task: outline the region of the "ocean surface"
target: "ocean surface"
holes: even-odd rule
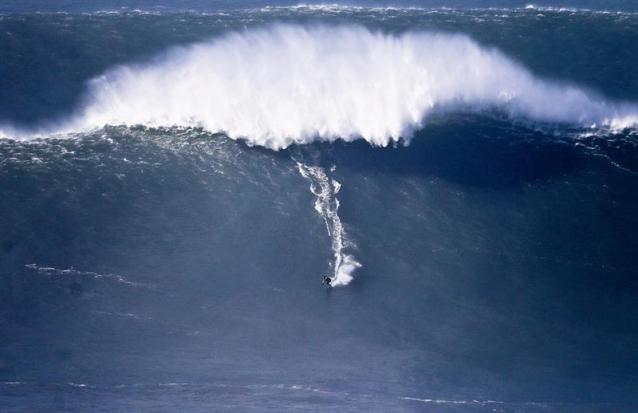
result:
[[[323,5],[261,2],[27,1],[0,1],[0,412],[506,412],[638,412],[638,7],[634,1],[526,2],[506,1],[409,2]],[[321,284],[324,276],[331,278],[332,289]]]

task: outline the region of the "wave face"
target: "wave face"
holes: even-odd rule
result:
[[[326,140],[363,138],[372,144],[384,146],[402,139],[407,141],[433,111],[480,110],[499,109],[513,117],[535,121],[593,126],[625,127],[636,123],[636,105],[614,103],[578,87],[554,83],[536,78],[523,67],[496,50],[482,47],[466,36],[412,31],[401,35],[390,35],[356,26],[322,26],[274,25],[265,28],[233,33],[209,42],[176,49],[147,65],[130,65],[118,67],[91,81],[85,105],[73,119],[65,124],[64,131],[95,128],[108,124],[202,127],[213,132],[223,132],[232,138],[242,138],[251,144],[280,149],[295,143],[303,144],[317,139]]]
[[[638,15],[552,10],[442,10],[324,6],[256,8],[225,13],[140,12],[0,15],[0,120],[17,139],[0,139],[0,412],[87,412],[100,405],[100,412],[173,412],[178,405],[186,412],[292,412],[305,411],[481,413],[638,413],[638,128],[610,132],[603,126],[635,112],[620,100],[638,102],[638,54]],[[280,148],[294,142],[311,142],[274,152],[208,131],[222,130],[252,144]],[[562,79],[600,91],[604,98],[576,87],[540,79]],[[383,149],[365,142],[313,142],[340,137],[391,146]],[[162,127],[101,126],[107,123],[154,124]],[[409,146],[393,142],[416,131]]]

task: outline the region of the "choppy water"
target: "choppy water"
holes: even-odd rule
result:
[[[0,411],[277,411],[630,412],[638,410],[638,258],[638,154],[636,121],[638,117],[638,14],[623,2],[569,5],[459,4],[459,8],[403,7],[225,5],[216,11],[194,3],[179,9],[158,7],[136,10],[110,2],[90,10],[79,4],[50,10],[36,3],[0,5],[0,261]],[[332,290],[321,285],[324,275],[334,278]]]

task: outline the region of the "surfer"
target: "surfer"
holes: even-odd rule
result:
[[[332,278],[328,276],[324,276],[323,281],[323,283],[327,285],[327,287],[331,287],[332,279]]]

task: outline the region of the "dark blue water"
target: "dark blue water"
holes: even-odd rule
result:
[[[565,5],[615,11],[557,10],[540,1],[537,8],[502,3],[450,10],[323,7],[244,9],[203,10],[201,3],[163,11],[155,5],[105,2],[104,6],[4,2],[0,7],[0,149],[0,412],[105,412],[242,411],[631,412],[638,410],[638,135],[634,124],[606,125],[604,117],[634,116],[632,102],[638,101],[638,17],[627,2]],[[331,58],[354,85],[363,78],[367,89],[344,86],[334,93],[358,97],[365,122],[352,137],[307,132],[303,123],[319,117],[339,131],[347,127],[332,106],[342,101],[312,97],[315,82],[324,90],[341,78],[320,68],[304,72],[308,78],[272,78],[251,90],[251,80],[269,72],[266,66],[243,64],[266,49],[267,58],[298,39],[271,27],[285,22],[312,40],[318,33],[313,27],[343,28],[342,43],[356,42],[355,25],[376,34],[387,46],[374,65],[402,75],[382,84],[363,54],[321,53],[327,65]],[[378,114],[368,92],[396,88],[397,106],[423,83],[408,83],[424,56],[439,58],[444,70],[428,65],[433,90],[461,90],[422,114],[425,121],[383,147],[371,143],[375,130],[391,122],[392,104]],[[470,82],[472,70],[501,73],[502,60],[478,60],[451,78],[443,76],[466,64],[451,49],[459,47],[450,33],[469,35],[482,57],[494,50],[520,65],[521,92],[512,100],[492,102],[491,88],[519,93],[499,76],[485,87]],[[389,61],[405,33],[442,32],[442,49],[425,42],[408,70]],[[562,113],[571,86],[606,101],[603,109],[584,101],[571,101],[579,115],[558,121],[536,113],[545,107]],[[281,106],[295,115],[290,89],[312,95],[311,117],[277,117]],[[336,274],[346,256],[362,265]],[[345,284],[328,289],[320,283],[326,274]],[[215,59],[188,54],[194,42]],[[255,117],[260,120],[243,134],[232,132]],[[133,73],[130,85],[114,68],[120,66]],[[309,59],[306,48],[290,60],[301,64]],[[237,29],[246,36],[214,43]],[[279,136],[272,124],[299,131]],[[237,88],[237,95],[220,94],[226,84]],[[211,131],[217,121],[242,121]],[[116,13],[94,12],[123,6],[132,9]],[[116,73],[107,83],[95,83],[105,73]],[[244,82],[248,82],[247,100],[239,100]],[[291,58],[283,50],[271,64]],[[171,115],[191,110],[175,123]],[[526,74],[538,80],[528,89]],[[557,87],[547,94],[544,81]],[[465,91],[476,87],[479,99]],[[260,46],[245,54],[252,41]]]
[[[290,6],[319,4],[336,4],[317,1],[297,2],[290,0],[282,0],[275,2],[264,0],[217,0],[213,2],[202,0],[182,0],[178,2],[171,0],[94,0],[90,2],[78,0],[59,0],[52,2],[45,2],[41,0],[4,0],[0,6],[0,12],[83,12],[137,10],[170,12],[190,10],[195,11],[232,10],[270,6]],[[638,7],[633,0],[565,0],[561,1],[553,0],[538,0],[534,1],[516,0],[398,0],[391,1],[382,0],[370,0],[366,1],[348,1],[337,3],[348,6],[379,7],[413,7],[436,8],[523,8],[530,5],[545,7],[583,9],[609,11],[638,11]]]

